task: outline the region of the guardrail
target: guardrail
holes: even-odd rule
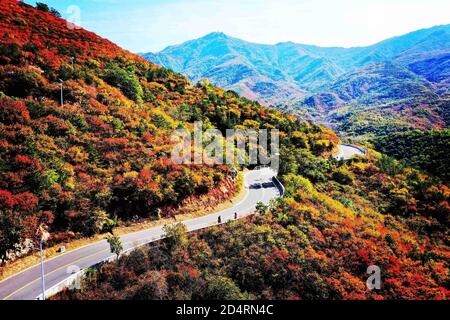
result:
[[[285,193],[285,188],[282,183],[281,183],[277,177],[278,176],[274,176],[273,175],[272,180],[277,187],[280,191],[280,196],[283,197],[284,197]]]
[[[46,299],[55,295],[67,288],[74,288],[76,283],[80,283],[83,277],[88,269],[99,269],[103,265],[107,263],[112,262],[115,256],[111,256],[87,268],[82,269],[63,280],[50,288],[45,290],[45,295]],[[43,294],[41,292],[34,300],[42,300]]]
[[[285,188],[282,183],[281,183],[276,175],[275,174],[272,178],[272,180],[275,185],[280,191],[280,195],[282,198],[285,194]],[[267,165],[262,165],[255,167],[255,170],[258,170],[266,168],[271,168],[271,166]]]
[[[83,269],[73,274],[67,278],[55,285],[45,291],[45,295],[46,299],[49,297],[53,296],[60,292],[66,288],[70,288],[74,286],[77,282],[79,283],[84,275],[87,269]],[[36,297],[35,300],[42,300],[43,296],[42,293]]]
[[[111,255],[111,256],[95,264],[81,270],[71,275],[67,278],[58,283],[50,288],[45,290],[45,297],[47,298],[55,295],[67,288],[72,288],[75,284],[80,282],[88,269],[98,269],[102,266],[107,263],[113,262],[115,258],[115,255]],[[163,239],[165,236],[158,236],[146,241],[145,241],[122,252],[120,255],[121,256],[125,255],[132,251],[136,249],[144,246],[152,242]],[[42,300],[42,293],[35,298],[35,300]]]
[[[73,287],[75,283],[80,283],[88,268],[89,269],[98,269],[106,263],[112,262],[116,257],[113,255],[87,268],[82,269],[63,280],[45,291],[45,297],[47,298],[55,295],[65,289]],[[138,248],[146,245],[157,240],[163,239],[165,236],[158,236],[146,241],[145,241],[122,252],[120,256],[127,254],[132,251]],[[279,189],[281,198],[285,195],[285,188],[276,176],[272,176],[272,180],[276,187]],[[270,166],[259,166],[254,169],[257,170],[265,168],[270,168]],[[35,300],[42,300],[42,293],[35,298]]]

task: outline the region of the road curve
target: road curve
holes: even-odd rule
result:
[[[267,204],[272,200],[282,195],[282,190],[273,183],[275,173],[269,168],[256,169],[245,174],[244,179],[246,194],[243,200],[231,208],[222,211],[183,222],[189,231],[199,230],[217,224],[219,215],[223,224],[234,219],[234,213],[238,212],[238,219],[254,213],[256,204],[260,201]],[[106,239],[98,242],[70,251],[48,260],[44,264],[46,289],[50,288],[60,283],[71,276],[73,270],[85,269],[113,257]],[[0,282],[0,300],[35,300],[41,293],[41,287],[40,266],[36,265]],[[163,227],[160,226],[121,236],[124,250],[128,250],[144,244],[159,240],[164,234]]]
[[[365,155],[366,153],[362,148],[355,146],[347,144],[341,144],[339,145],[338,146],[338,153],[335,155],[335,159],[340,160],[340,159],[347,160],[351,158],[356,155]]]

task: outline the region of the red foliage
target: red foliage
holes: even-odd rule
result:
[[[15,160],[15,164],[20,168],[25,168],[33,164],[33,161],[30,157],[26,155],[16,155]]]
[[[0,190],[0,204],[2,207],[11,208],[16,205],[16,200],[12,193],[7,190]]]
[[[26,106],[25,106],[23,102],[19,101],[15,101],[11,99],[7,98],[0,98],[0,105],[1,109],[0,116],[0,122],[7,124],[24,123],[30,120],[30,116]]]
[[[5,190],[0,190],[0,206],[8,208],[15,208],[22,213],[29,212],[35,210],[37,206],[39,201],[37,197],[31,193],[27,192],[15,195],[9,191]]]
[[[36,196],[29,192],[24,192],[26,193],[22,193],[15,196],[15,200],[18,208],[21,212],[30,212],[36,209],[36,208],[38,204],[39,200]]]

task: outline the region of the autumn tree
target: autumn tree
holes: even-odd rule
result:
[[[107,237],[107,241],[109,244],[111,253],[115,254],[117,259],[119,259],[121,252],[122,254],[123,249],[123,245],[121,240],[119,236],[112,234],[111,234]]]
[[[185,225],[181,223],[177,223],[179,224],[172,225],[168,225],[164,226],[163,231],[164,229],[164,236],[166,239],[169,248],[174,249],[175,247],[186,248],[189,242],[187,233],[187,229]]]
[[[22,222],[18,214],[10,210],[4,209],[0,209],[0,262],[7,259],[7,254],[15,249],[18,243],[23,240],[23,227]]]
[[[212,275],[206,278],[206,285],[204,299],[211,300],[242,300],[245,296],[241,292],[239,288],[233,281],[233,280],[227,277],[223,276],[214,276]]]

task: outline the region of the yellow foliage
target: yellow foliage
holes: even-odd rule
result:
[[[369,163],[359,162],[355,162],[357,163],[353,163],[351,167],[353,170],[353,168],[357,170],[356,172],[361,172],[359,173],[365,172],[365,171],[370,165]]]
[[[74,190],[75,188],[75,181],[74,177],[71,177],[67,178],[64,185],[65,185],[65,187],[71,190]]]
[[[247,128],[258,129],[260,125],[258,122],[253,120],[248,119],[243,122],[243,126]]]
[[[124,179],[129,180],[134,180],[138,177],[139,173],[135,171],[129,171],[131,172],[127,172],[123,174]]]
[[[67,152],[68,156],[72,159],[73,162],[78,163],[82,163],[87,160],[89,156],[88,153],[84,152],[82,148],[77,146],[72,146],[74,147],[69,148]]]
[[[169,127],[170,129],[174,129],[178,126],[174,119],[167,115],[164,111],[159,108],[155,108],[155,109],[150,110],[150,116],[153,120],[157,122],[158,124],[155,124],[156,126],[161,125]]]

